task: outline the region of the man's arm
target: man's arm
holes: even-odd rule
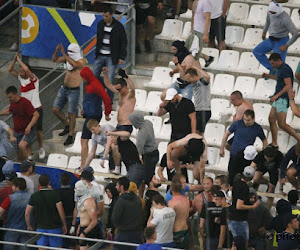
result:
[[[210,83],[210,75],[200,67],[196,66],[191,67],[194,68],[196,70],[199,77],[199,81],[201,78],[202,75],[203,77],[206,82],[206,83]]]
[[[226,131],[222,139],[221,145],[220,148],[220,156],[223,157],[224,157],[224,148],[228,138],[231,133],[229,130],[226,130]]]
[[[123,203],[119,204],[120,203],[117,199],[117,202],[116,202],[112,212],[112,216],[111,218],[113,225],[115,225],[117,228],[123,215],[123,212],[122,212],[124,208],[123,209],[122,204]]]
[[[204,231],[205,219],[204,218],[200,218],[200,231],[199,229],[200,236],[200,238],[203,242],[204,240]]]
[[[295,116],[300,117],[300,110],[295,102],[294,97],[295,99],[295,90],[294,92],[291,88],[288,92],[288,94],[290,102],[290,106],[292,111]]]
[[[197,122],[196,117],[196,112],[194,112],[190,114],[189,113],[189,117],[191,121],[191,133],[196,133],[196,126]]]
[[[209,41],[209,37],[208,35],[210,27],[211,19],[211,12],[206,12],[205,14],[204,12],[205,21],[204,32],[203,37],[203,41],[204,43],[208,43]]]
[[[194,29],[194,17],[198,1],[199,0],[195,0],[193,3],[192,8],[192,12],[191,27],[191,31],[195,30]]]
[[[58,44],[52,56],[52,61],[56,63],[62,63],[66,62],[66,60],[64,56],[60,57],[58,57],[58,54],[57,56],[59,49],[60,51],[60,44]]]
[[[224,240],[225,242],[226,230],[226,225],[221,225],[220,228],[220,233],[219,237],[218,248],[223,248]]]
[[[105,86],[114,93],[116,94],[120,94],[119,93],[114,86],[110,81],[108,75],[108,69],[107,67],[103,67],[102,69],[104,82]]]
[[[280,96],[287,92],[291,89],[292,89],[292,82],[290,77],[286,78],[284,78],[285,85],[286,86],[269,100],[272,102],[273,102],[277,100]]]
[[[126,81],[129,87],[130,91],[130,96],[133,98],[135,95],[135,87],[130,77],[126,78]]]
[[[167,110],[164,108],[165,106],[164,102],[163,104],[162,102],[159,106],[157,113],[157,116],[162,116],[167,113]]]
[[[82,69],[86,64],[84,60],[85,59],[81,59],[77,61],[76,61],[69,57],[67,53],[66,53],[62,44],[60,44],[60,49],[63,55],[63,56],[68,63],[71,64],[74,69]]]
[[[7,109],[0,111],[0,116],[5,115],[7,115],[11,114],[11,113],[8,107]]]
[[[150,215],[147,222],[147,227],[156,227],[156,225],[151,223],[151,222],[153,219],[153,212],[154,210],[152,206],[150,210]]]
[[[108,136],[116,136],[123,137],[124,140],[125,138],[125,140],[130,138],[130,133],[127,131],[108,131],[106,132]],[[122,139],[121,137],[120,139]]]
[[[30,132],[32,128],[36,123],[40,115],[39,115],[38,111],[35,111],[33,114],[33,116],[30,123],[28,125],[25,130],[25,134],[28,135]]]
[[[75,206],[73,212],[72,226],[75,226],[76,225],[77,215],[78,215],[77,202],[75,202]]]
[[[18,78],[19,74],[14,68],[15,66],[15,64],[17,60],[18,53],[17,53],[14,58],[8,69],[8,72],[15,77]]]
[[[161,182],[167,181],[167,180],[163,175],[163,168],[160,166],[159,165],[157,173],[159,178]]]
[[[27,75],[32,81],[35,80],[36,77],[35,76],[28,67],[27,65],[22,62],[20,57],[21,56],[17,55],[17,60],[22,68],[26,73]]]
[[[125,59],[126,59],[127,51],[127,36],[123,25],[121,23],[120,37],[121,37],[123,38],[119,41],[120,43],[120,48],[121,46],[120,51],[119,62],[117,63],[122,64],[123,64]]]
[[[223,4],[223,8],[222,15],[224,18],[226,17],[230,2],[230,0],[224,0]]]
[[[66,216],[65,213],[62,202],[61,201],[57,203],[56,202],[56,207],[58,211],[59,215],[63,225],[63,234],[66,234],[67,232]]]
[[[252,205],[246,205],[244,204],[244,200],[238,199],[236,205],[236,209],[239,210],[246,210],[255,209],[260,203],[261,202],[257,201]]]
[[[268,144],[268,142],[266,138],[263,140],[262,141],[263,145],[263,149],[267,148]]]
[[[266,35],[270,25],[270,19],[269,14],[267,14],[266,21],[263,29],[262,38],[264,41],[266,39]]]
[[[87,157],[85,165],[88,166],[89,166],[89,165],[94,157],[96,152],[97,146],[93,145],[89,154],[88,153],[88,157]]]
[[[33,231],[33,229],[31,225],[31,222],[30,217],[33,207],[29,205],[27,205],[25,212],[25,218],[27,226],[27,230],[32,231]]]
[[[280,177],[282,180],[282,184],[285,184],[286,172],[287,167],[290,161],[291,159],[292,161],[294,154],[295,156],[295,146],[293,147],[287,152],[282,161],[280,165]]]
[[[284,49],[284,51],[290,46],[298,39],[299,35],[298,31],[295,25],[292,21],[290,17],[289,16],[286,20],[285,25],[287,29],[292,35],[291,39],[287,42],[285,47],[281,49]]]
[[[104,201],[100,201],[102,202],[97,202],[97,215],[99,218],[102,214],[103,216],[104,208]]]

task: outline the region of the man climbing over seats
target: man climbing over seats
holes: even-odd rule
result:
[[[167,148],[167,164],[169,169],[175,168],[176,172],[180,174],[180,157],[185,156],[193,163],[193,174],[195,179],[202,183],[204,177],[205,171],[205,166],[207,159],[207,146],[205,141],[202,136],[196,133],[191,133],[183,138],[175,141],[169,144]]]
[[[269,75],[274,75],[276,72],[276,67],[267,59],[266,53],[272,51],[276,53],[281,57],[284,63],[287,53],[288,47],[292,45],[298,38],[298,31],[291,19],[289,15],[283,9],[281,5],[274,1],[269,4],[267,16],[265,25],[263,30],[262,39],[264,40],[253,49],[253,53],[259,62],[266,68],[270,71]],[[269,37],[266,39],[267,30],[269,33]],[[289,38],[289,33],[293,34],[290,40]],[[267,75],[266,78],[270,78]]]
[[[57,45],[56,49],[52,56],[52,61],[56,63],[67,63],[66,74],[64,80],[64,84],[60,88],[57,96],[54,102],[53,106],[52,111],[63,124],[64,124],[65,128],[59,135],[60,136],[69,135],[63,145],[71,145],[74,141],[75,126],[76,122],[75,118],[79,102],[80,91],[80,87],[82,79],[80,75],[81,69],[86,65],[85,61],[81,55],[79,44],[71,43],[68,47],[68,52],[66,53],[62,44]],[[68,102],[68,119],[66,116],[62,111],[62,110]],[[61,51],[62,55],[61,57],[58,57],[58,52]]]
[[[80,173],[82,171],[83,167],[87,165],[85,161],[87,157],[88,153],[88,142],[92,135],[92,132],[87,128],[87,124],[89,120],[94,119],[100,122],[102,115],[102,99],[105,106],[105,120],[110,120],[109,114],[111,113],[112,108],[110,99],[107,93],[102,85],[94,75],[92,71],[87,67],[85,67],[81,70],[80,75],[85,85],[85,94],[82,106],[83,106],[82,114],[85,119],[83,126],[81,140],[81,164],[79,168]]]
[[[292,136],[298,141],[300,141],[300,136],[291,126],[286,123],[287,111],[288,111],[289,103],[288,91],[293,88],[293,84],[294,80],[293,72],[289,65],[284,63],[280,55],[276,53],[270,54],[269,60],[273,67],[273,68],[277,69],[275,75],[267,74],[263,73],[263,77],[267,77],[273,79],[277,81],[276,85],[276,89],[274,95],[269,98],[272,104],[272,107],[269,115],[269,119],[270,129],[272,136],[272,141],[270,145],[274,147],[278,148],[278,143],[277,139],[278,129],[277,124],[283,130],[287,133]]]

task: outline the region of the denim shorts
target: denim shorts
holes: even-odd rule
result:
[[[68,89],[64,86],[61,86],[59,90],[55,100],[53,106],[59,109],[63,109],[66,104],[69,103],[68,106],[68,113],[73,114],[75,114],[77,111],[78,106],[79,102],[80,92],[80,88]]]
[[[245,240],[249,240],[249,229],[248,222],[246,221],[237,221],[229,220],[228,225],[228,227],[231,232],[234,238],[235,237],[240,236],[244,238]]]
[[[44,235],[38,240],[37,241],[37,245],[42,246],[58,247],[62,247],[63,245],[63,239],[62,237],[48,236],[44,236]],[[38,232],[56,234],[62,234],[62,230],[61,228],[51,229],[43,229],[37,228],[36,231]]]
[[[276,110],[276,113],[278,113],[282,112],[287,113],[288,109],[288,107],[287,103],[288,103],[287,99],[281,98],[278,99],[272,103],[272,108],[273,106]]]
[[[26,141],[29,145],[33,143],[34,142],[35,134],[36,136],[36,131],[35,127],[33,128],[32,128],[30,133],[31,134],[27,135],[24,133],[20,133],[14,132],[14,136],[15,136],[17,140],[13,144],[15,151],[15,152],[19,152],[19,143],[22,141]]]
[[[176,89],[177,93],[183,95],[181,96],[190,100],[192,100],[193,94],[193,88],[192,84],[188,84],[186,87],[182,88],[179,87],[179,83],[177,83],[177,81],[173,83],[169,86],[169,88],[173,88]]]

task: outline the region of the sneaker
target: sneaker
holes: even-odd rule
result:
[[[59,132],[59,136],[63,136],[69,133],[69,126],[65,126],[64,130],[60,133]]]
[[[151,48],[150,41],[149,40],[145,40],[144,43],[146,53],[151,53]]]
[[[39,151],[39,159],[44,159],[45,157],[45,150],[42,148],[40,148]]]
[[[171,124],[171,119],[170,119],[165,122],[163,123],[166,124]]]
[[[17,43],[13,43],[10,49],[10,51],[17,51],[18,50],[18,46]]]
[[[72,144],[73,144],[74,140],[73,136],[71,136],[69,135],[64,143],[65,146]]]
[[[137,44],[135,48],[135,53],[137,54],[141,54],[141,49],[139,44]]]
[[[81,174],[83,170],[82,169],[80,166],[76,168],[75,169],[75,173],[80,174]]]
[[[119,166],[115,166],[115,170],[111,172],[114,174],[119,175],[121,174],[121,167]]]
[[[277,144],[276,146],[270,143],[270,145],[269,143],[267,147],[271,147],[277,149],[279,148]]]
[[[206,61],[205,62],[205,66],[203,67],[207,67],[214,61],[214,57],[210,56],[209,55],[209,59]]]
[[[179,16],[179,14],[175,14],[174,17],[174,19],[179,19],[180,14]]]
[[[166,14],[166,17],[169,18],[173,18],[175,13],[175,9],[174,8],[170,8]]]
[[[28,155],[28,159],[26,160],[30,161],[33,161],[33,155]]]

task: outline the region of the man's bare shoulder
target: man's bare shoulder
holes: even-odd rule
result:
[[[84,202],[84,206],[88,206],[91,207],[89,206],[95,207],[95,200],[91,197],[89,198],[87,198]]]

